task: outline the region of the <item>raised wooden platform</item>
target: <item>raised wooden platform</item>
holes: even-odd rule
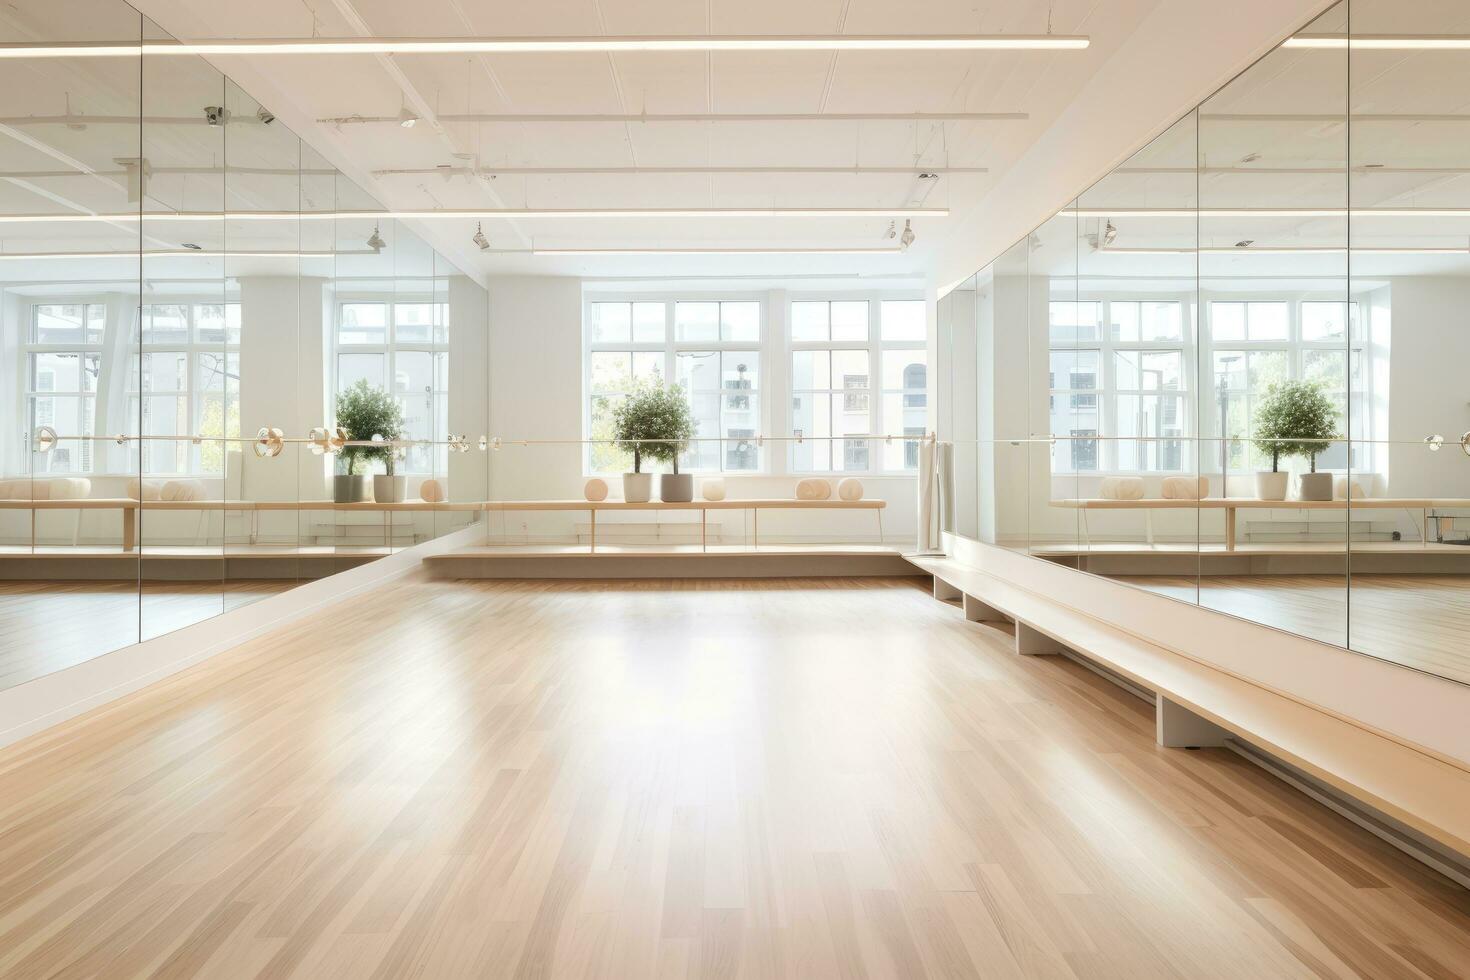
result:
[[[916,574],[897,548],[865,545],[765,545],[757,547],[722,545],[644,546],[603,544],[593,553],[583,546],[518,546],[484,545],[463,548],[426,558],[424,564],[434,579],[576,579],[840,577],[906,576]]]
[[[1337,716],[1189,658],[1185,652],[1169,650],[1082,613],[949,558],[912,557],[910,563],[934,577],[936,598],[961,600],[967,619],[978,622],[1003,618],[1014,622],[1018,654],[1049,654],[1069,650],[1155,699],[1158,743],[1168,746],[1224,745],[1239,741],[1280,761],[1363,806],[1418,845],[1426,844],[1462,869],[1470,864],[1470,771],[1416,747],[1389,738]]]

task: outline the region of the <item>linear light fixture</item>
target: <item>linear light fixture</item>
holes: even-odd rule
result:
[[[1349,37],[1335,34],[1319,35],[1296,35],[1284,41],[1281,47],[1299,49],[1342,49],[1347,48],[1369,50],[1470,50],[1470,37],[1453,35],[1434,36],[1430,35],[1366,35]]]
[[[1093,254],[1148,255],[1184,255],[1201,254],[1224,255],[1273,254],[1344,254],[1350,252],[1359,255],[1369,254],[1378,255],[1404,254],[1409,255],[1470,255],[1470,247],[1406,246],[1402,247],[1372,246],[1346,248],[1338,246],[1208,246],[1199,248],[1180,247],[1100,248]]]
[[[539,256],[638,256],[661,255],[783,255],[806,254],[857,255],[899,255],[903,250],[896,248],[825,247],[777,247],[731,248],[712,246],[710,247],[672,248],[642,247],[632,248],[532,248],[531,254]]]
[[[1237,209],[1221,208],[1196,209],[1180,208],[1078,208],[1063,210],[1059,214],[1085,218],[1146,217],[1177,218],[1277,217],[1282,218],[1350,217],[1470,217],[1470,208],[1241,208]]]
[[[234,55],[464,54],[619,53],[623,52],[840,51],[924,51],[1085,50],[1091,41],[1085,35],[976,35],[668,36],[452,38],[344,38],[208,40],[193,42],[148,41],[141,44],[0,45],[0,58],[109,57],[148,55],[187,56]]]
[[[473,219],[478,220],[506,219],[613,218],[799,218],[948,217],[949,208],[707,208],[479,209],[445,209],[376,211],[291,212],[184,212],[92,214],[0,214],[0,223],[59,223],[110,221],[258,221],[303,220]]]
[[[336,252],[272,251],[228,252],[188,249],[170,250],[115,252],[47,252],[25,253],[0,253],[0,260],[59,260],[82,259],[95,260],[176,257],[206,258],[336,258],[344,255],[375,254],[371,252]]]

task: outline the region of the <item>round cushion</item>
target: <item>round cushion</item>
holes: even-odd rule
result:
[[[1162,496],[1166,499],[1203,499],[1209,495],[1209,478],[1204,476],[1196,477],[1175,476],[1164,478],[1162,482]]]
[[[800,480],[796,485],[795,494],[797,500],[824,500],[830,498],[832,491],[831,485],[826,479],[808,478]]]
[[[145,480],[135,477],[128,481],[127,493],[131,499],[144,501],[153,500],[159,500],[163,481],[153,480]]]
[[[205,499],[205,488],[202,481],[189,479],[183,480],[173,480],[165,482],[159,492],[159,501],[196,501]]]
[[[1144,498],[1144,484],[1141,477],[1107,477],[1102,480],[1100,494],[1102,499],[1123,500],[1136,500]]]
[[[1363,484],[1357,480],[1342,476],[1337,476],[1334,480],[1334,499],[1348,499],[1350,491],[1352,500],[1367,497]]]
[[[726,499],[726,484],[723,478],[715,477],[701,480],[701,496],[708,501],[720,501]]]
[[[594,477],[588,480],[584,486],[584,497],[590,502],[600,502],[606,500],[609,490],[607,482],[603,479]]]
[[[419,491],[421,499],[426,502],[439,502],[445,500],[445,490],[443,484],[437,479],[425,479],[421,484]]]
[[[843,501],[857,501],[863,499],[864,488],[860,479],[849,477],[841,480],[837,487],[837,496]]]
[[[49,481],[49,498],[54,500],[61,499],[83,499],[89,496],[91,489],[91,480],[86,478],[54,478]]]

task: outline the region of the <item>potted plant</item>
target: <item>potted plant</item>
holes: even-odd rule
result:
[[[630,450],[633,455],[633,472],[623,474],[624,501],[645,503],[650,499],[651,475],[642,472],[641,467],[644,459],[671,461],[673,473],[660,476],[660,498],[668,502],[687,502],[693,499],[693,475],[678,473],[678,458],[697,428],[682,386],[654,380],[639,382],[632,392],[615,406],[613,413],[614,438],[620,447]]]
[[[1304,500],[1330,500],[1332,496],[1332,475],[1316,473],[1316,458],[1339,435],[1337,431],[1338,410],[1319,382],[1289,381],[1270,385],[1256,413],[1253,440],[1258,449],[1272,457],[1272,471],[1256,473],[1257,497],[1264,500],[1285,500],[1288,474],[1279,471],[1280,460],[1295,454],[1309,458],[1310,472],[1301,476],[1299,497]]]
[[[340,465],[346,471],[336,475],[334,481],[334,501],[339,503],[368,501],[395,502],[404,499],[406,478],[394,474],[396,447],[389,445],[381,446],[349,445],[343,448]],[[365,379],[360,379],[337,396],[337,425],[345,430],[349,442],[381,441],[389,444],[403,437],[404,425],[401,404],[381,387],[369,384]],[[368,469],[375,459],[385,459],[387,476],[375,476],[370,485]]]

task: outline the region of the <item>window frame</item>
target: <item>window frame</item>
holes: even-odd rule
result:
[[[917,443],[904,442],[900,458],[914,457],[914,467],[891,468],[887,466],[889,435],[901,439],[903,432],[890,433],[885,414],[886,396],[895,395],[904,401],[921,391],[906,387],[892,388],[885,385],[883,372],[885,352],[925,351],[925,401],[923,407],[926,419],[923,430],[928,431],[928,383],[933,367],[929,362],[929,311],[923,293],[914,291],[844,291],[792,292],[787,296],[783,356],[786,378],[782,423],[787,434],[795,436],[793,400],[797,394],[810,393],[846,397],[846,390],[837,386],[827,389],[798,389],[791,383],[793,355],[801,351],[866,351],[868,355],[868,468],[859,470],[832,468],[823,470],[798,468],[795,464],[795,445],[783,454],[787,474],[819,478],[909,476],[917,472]],[[794,317],[792,308],[796,303],[811,302],[841,303],[867,301],[868,328],[866,341],[846,340],[796,341],[791,328]],[[925,336],[915,340],[884,340],[882,336],[882,305],[886,302],[914,302],[925,303]],[[836,438],[831,458],[835,462],[838,456]]]
[[[403,402],[402,395],[393,388],[398,355],[405,353],[426,353],[429,357],[433,379],[432,390],[429,397],[430,438],[433,442],[428,470],[408,469],[406,459],[395,468],[398,475],[430,477],[448,472],[447,415],[445,421],[446,432],[439,432],[439,405],[441,398],[447,403],[450,391],[448,363],[450,348],[449,298],[438,291],[408,293],[351,291],[338,293],[333,299],[331,333],[331,353],[327,383],[331,412],[334,419],[341,378],[339,363],[342,354],[381,354],[383,358],[383,388]],[[385,334],[382,342],[344,344],[340,340],[344,307],[352,304],[383,304],[385,308]],[[398,341],[397,306],[428,304],[443,312],[444,318],[441,325],[437,317],[431,322],[428,341]]]
[[[726,443],[719,444],[720,469],[681,468],[681,472],[730,476],[768,476],[772,453],[759,444],[758,437],[768,430],[770,390],[767,349],[774,331],[769,295],[759,292],[664,292],[597,293],[583,291],[583,341],[581,414],[584,437],[591,439],[593,420],[593,401],[600,393],[593,391],[592,355],[596,353],[656,353],[662,355],[662,376],[666,382],[678,379],[678,358],[681,353],[718,353],[722,360],[725,353],[750,353],[756,358],[758,385],[754,388],[757,444],[755,469],[727,469]],[[676,306],[681,303],[751,303],[758,303],[759,335],[756,341],[697,341],[677,339]],[[594,342],[592,335],[592,307],[601,303],[630,304],[646,303],[663,305],[664,325],[662,341],[633,341],[632,319],[628,341]],[[597,470],[593,464],[593,445],[583,444],[582,460],[584,475],[604,478],[621,474]],[[721,432],[725,431],[723,395],[721,401]]]

